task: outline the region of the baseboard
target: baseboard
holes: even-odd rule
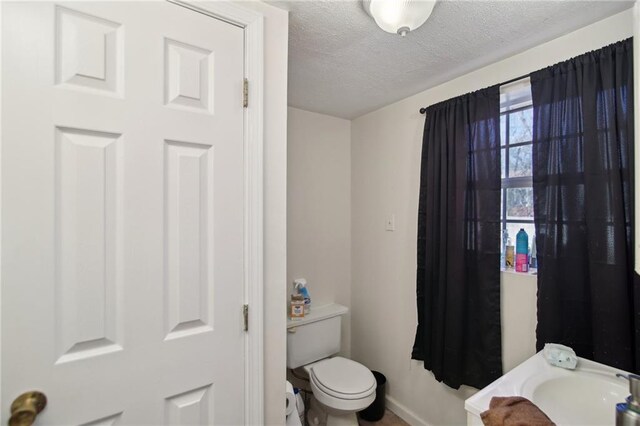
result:
[[[399,417],[408,423],[412,426],[431,426],[430,424],[421,419],[418,415],[396,400],[393,397],[386,395],[385,399],[386,403],[386,407],[394,413]]]

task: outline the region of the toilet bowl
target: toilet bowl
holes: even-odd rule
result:
[[[358,425],[356,413],[368,407],[375,400],[376,381],[371,371],[360,363],[341,357],[336,357],[321,360],[312,364],[303,366],[308,375],[313,395],[327,415],[327,426],[348,425]]]

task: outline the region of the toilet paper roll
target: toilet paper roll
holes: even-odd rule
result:
[[[286,417],[286,421],[285,425],[288,426],[302,426],[301,420],[297,408],[295,410]]]
[[[293,388],[292,384],[288,381],[286,383],[286,410],[285,412],[288,417],[292,412],[294,412],[296,408],[296,397]]]

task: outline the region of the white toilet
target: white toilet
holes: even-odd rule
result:
[[[341,335],[341,317],[349,311],[346,307],[336,304],[312,308],[312,312],[303,319],[294,321],[289,320],[287,324],[287,368],[294,369],[302,367],[308,376],[313,395],[327,415],[326,426],[358,425],[356,412],[367,408],[375,400],[376,380],[370,370],[357,362],[341,357],[330,357],[339,352]]]

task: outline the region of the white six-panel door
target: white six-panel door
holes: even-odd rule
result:
[[[64,3],[2,2],[2,179],[1,421],[6,424],[12,400],[25,390],[40,390],[48,396],[48,405],[36,422],[45,425],[114,424],[145,425],[178,424],[241,424],[244,420],[245,347],[241,316],[243,297],[243,229],[244,189],[242,84],[243,80],[243,29],[167,2],[74,2]]]

